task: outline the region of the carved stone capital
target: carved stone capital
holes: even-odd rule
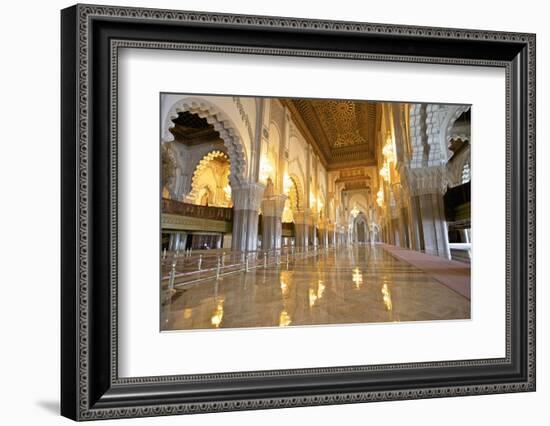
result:
[[[258,183],[246,183],[239,186],[232,187],[232,198],[234,210],[252,210],[259,211],[261,204],[265,187],[265,185]]]
[[[403,168],[401,176],[403,184],[411,196],[415,196],[429,194],[443,194],[446,192],[448,181],[446,166],[442,165],[438,166],[419,168]]]
[[[294,220],[296,224],[310,224],[311,222],[311,211],[308,209],[303,209],[305,210],[301,210],[293,212],[293,214]]]
[[[276,217],[281,218],[287,196],[283,194],[284,195],[277,195],[262,199],[261,206],[263,216],[270,217]]]

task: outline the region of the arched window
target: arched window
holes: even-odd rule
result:
[[[468,161],[467,163],[465,163],[462,170],[461,179],[461,184],[464,184],[470,181],[471,178],[470,165]]]

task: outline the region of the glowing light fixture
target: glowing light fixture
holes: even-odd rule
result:
[[[380,176],[387,182],[389,182],[390,178],[390,174],[389,163],[387,162],[386,161],[380,170]]]
[[[232,190],[231,191],[231,187],[228,183],[223,189],[226,196],[229,200],[231,198]]]
[[[313,192],[310,192],[310,205],[311,207],[315,207],[316,203],[316,198]]]
[[[283,179],[283,189],[284,193],[288,195],[289,192],[292,187],[293,183],[292,179],[289,177],[288,173],[285,172]]]
[[[384,164],[380,170],[380,174],[383,179],[387,182],[389,182],[391,177],[390,170],[390,163],[396,163],[396,156],[392,137],[390,132],[388,131],[386,140],[382,149],[382,154],[384,158]]]
[[[358,209],[356,205],[355,205],[351,211],[351,215],[355,218],[359,215],[360,211]]]
[[[268,178],[272,172],[273,168],[267,156],[263,155],[261,158],[260,163],[259,178],[261,182],[266,183]]]
[[[384,203],[384,193],[382,188],[381,186],[377,193],[377,200],[376,200],[379,207],[383,207]]]

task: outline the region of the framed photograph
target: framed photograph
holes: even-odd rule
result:
[[[61,413],[69,419],[85,420],[471,395],[535,390],[535,35],[502,32],[115,7],[77,5],[61,11],[62,83],[62,342]]]

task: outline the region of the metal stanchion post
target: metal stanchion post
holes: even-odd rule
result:
[[[221,260],[218,256],[217,263],[216,280],[219,280],[220,275],[221,261]]]
[[[171,292],[174,288],[175,273],[176,263],[172,263],[172,266],[170,274],[169,283],[169,289]]]
[[[199,255],[198,264],[198,269],[200,272],[202,265],[202,255],[203,254]]]
[[[249,259],[247,254],[245,257],[245,268],[246,272],[249,272]]]
[[[267,262],[268,252],[264,252],[264,268],[267,268]]]

